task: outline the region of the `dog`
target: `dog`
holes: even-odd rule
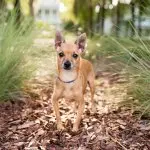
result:
[[[65,42],[65,41],[61,33],[62,32],[56,32],[55,41],[55,48],[57,52],[57,60],[58,72],[58,76],[55,81],[54,86],[54,91],[52,97],[52,103],[56,118],[57,125],[57,129],[59,130],[63,130],[64,128],[62,124],[59,109],[59,104],[58,100],[61,98],[65,98],[66,100],[70,100],[74,102],[75,106],[77,109],[77,114],[75,122],[74,122],[72,131],[77,133],[82,117],[82,115],[84,111],[84,96],[86,89],[87,85],[89,85],[91,94],[91,107],[92,111],[96,111],[94,99],[94,94],[95,90],[94,81],[95,77],[94,70],[92,65],[89,61],[82,58],[81,57],[85,50],[86,41],[87,37],[86,38],[86,33],[84,33],[77,37],[77,40],[73,43]]]

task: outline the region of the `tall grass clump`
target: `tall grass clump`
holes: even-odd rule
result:
[[[143,113],[150,113],[150,41],[144,41],[139,36],[137,40],[131,40],[132,42],[132,47],[129,48],[124,45],[123,45],[116,40],[115,39],[111,39],[118,45],[119,45],[124,54],[130,56],[129,59],[120,58],[120,61],[124,60],[123,63],[127,66],[128,66],[126,71],[129,73],[131,80],[131,84],[128,90],[128,95],[131,96],[132,96],[136,103],[135,107]],[[132,102],[131,100],[130,102]]]
[[[21,89],[23,86],[24,81],[28,78],[31,72],[27,59],[27,55],[31,52],[29,51],[32,41],[32,26],[28,20],[25,21],[25,20],[20,23],[21,24],[16,23],[16,15],[12,13],[12,15],[7,18],[2,15],[0,17],[0,101],[12,99],[13,98],[20,93]]]
[[[128,66],[124,67],[124,66],[128,61],[131,57],[130,54],[123,50],[122,47],[125,47],[131,50],[135,46],[135,42],[129,39],[125,38],[121,38],[119,39],[114,37],[108,36],[104,36],[100,37],[95,37],[88,41],[88,51],[86,55],[86,57],[98,65],[97,68],[98,68],[102,71],[107,71],[118,72],[118,73],[124,69],[122,68],[126,68]]]
[[[94,60],[98,61],[99,68],[101,68],[101,64],[103,60],[104,57],[105,61],[105,65],[104,69],[106,69],[110,71],[119,72],[124,72],[129,80],[128,97],[125,101],[124,105],[125,104],[129,104],[133,106],[137,109],[144,113],[150,113],[150,41],[148,40],[143,40],[139,37],[135,39],[123,38],[117,39],[119,38],[111,37],[103,37],[99,38],[95,38],[94,40],[89,41],[89,50],[90,50],[87,56],[90,60],[94,55]],[[111,64],[115,64],[112,68]]]

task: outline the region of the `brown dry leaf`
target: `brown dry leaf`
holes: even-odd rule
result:
[[[109,143],[106,147],[106,150],[116,150],[116,144],[113,142]]]
[[[101,141],[104,140],[108,140],[109,138],[109,137],[105,135],[100,135],[100,133],[97,137],[97,140]]]
[[[125,129],[125,126],[122,125],[118,126],[122,129]]]
[[[6,137],[8,137],[12,135],[14,133],[12,132],[8,132],[6,135]]]
[[[18,126],[18,130],[19,129],[29,128],[29,127],[34,125],[37,124],[33,121],[29,121],[23,124]]]
[[[143,149],[148,150],[150,141],[149,138],[150,132],[148,127],[147,122],[141,123],[133,117],[131,112],[125,108],[121,109],[117,108],[117,101],[121,100],[122,95],[125,91],[123,84],[119,85],[116,81],[110,80],[113,78],[118,81],[115,74],[107,73],[109,74],[104,73],[98,81],[97,83],[95,96],[94,98],[97,102],[97,114],[90,113],[90,92],[88,88],[85,98],[85,108],[84,117],[79,128],[79,132],[75,134],[71,133],[72,126],[75,116],[70,107],[62,101],[60,102],[61,114],[62,120],[67,122],[63,122],[67,130],[65,131],[58,132],[56,126],[56,119],[54,113],[52,109],[52,104],[45,100],[45,96],[48,97],[47,93],[49,95],[53,94],[44,92],[42,96],[40,96],[42,90],[49,87],[50,82],[46,81],[44,76],[41,81],[41,77],[38,78],[32,83],[33,87],[29,90],[37,95],[36,99],[31,96],[29,103],[24,103],[20,110],[20,105],[16,105],[17,101],[13,106],[6,107],[0,104],[1,111],[0,118],[0,122],[3,118],[0,128],[0,149],[8,149],[12,150],[18,149],[19,146],[23,146],[19,149],[30,150],[73,150],[91,150],[89,149],[98,150],[120,150],[124,146],[133,150]],[[99,85],[103,82],[103,86]],[[111,84],[110,81],[114,81]],[[110,138],[112,137],[114,141]]]
[[[30,143],[29,141],[28,147],[29,147],[33,146],[36,142],[36,136],[35,138],[31,139]]]
[[[76,150],[86,150],[87,148],[85,146],[81,146]]]
[[[37,135],[40,136],[38,135],[43,135],[45,132],[41,127],[39,130],[38,128]]]
[[[88,132],[89,132],[93,130],[93,126],[90,126],[87,128]]]
[[[93,140],[97,137],[95,136],[97,135],[93,134],[90,139]]]
[[[115,121],[120,124],[125,126],[126,124],[126,122],[122,121],[124,120],[118,119]]]
[[[150,131],[150,125],[148,126],[143,126],[140,128],[141,130]]]
[[[25,147],[25,149],[23,150],[39,150],[39,148],[37,147]]]
[[[20,123],[21,122],[20,118],[19,120],[15,120],[9,123],[12,125],[15,125]]]
[[[19,143],[15,143],[14,145],[19,147],[25,144],[25,142],[17,142]]]
[[[18,134],[14,134],[11,138],[15,140],[18,140],[19,138]]]

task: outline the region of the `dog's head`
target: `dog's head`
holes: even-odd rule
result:
[[[73,70],[78,68],[80,64],[80,59],[81,55],[84,51],[85,50],[86,38],[86,34],[84,33],[77,37],[77,40],[73,43],[69,43],[65,42],[65,41],[61,33],[60,32],[56,32],[55,43],[55,48],[57,52],[58,61],[58,65],[59,69],[69,70]]]

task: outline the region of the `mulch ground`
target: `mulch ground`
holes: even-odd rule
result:
[[[124,107],[118,106],[117,104],[119,100],[124,98],[126,94],[126,81],[120,75],[116,74],[102,73],[98,73],[98,78],[96,82],[97,87],[95,97],[97,104],[97,113],[93,115],[90,111],[89,103],[90,99],[89,94],[89,89],[87,89],[87,93],[85,96],[86,101],[86,105],[84,114],[83,119],[81,123],[80,128],[78,133],[73,133],[71,130],[75,115],[68,106],[62,99],[60,102],[60,110],[62,118],[63,123],[66,129],[65,131],[58,131],[56,128],[55,118],[52,109],[50,99],[52,93],[52,89],[53,85],[51,80],[43,80],[36,79],[32,80],[29,87],[25,89],[27,95],[18,99],[20,100],[5,102],[0,104],[1,111],[0,116],[0,150],[150,150],[150,119],[147,117],[140,118],[135,115],[132,110]]]

